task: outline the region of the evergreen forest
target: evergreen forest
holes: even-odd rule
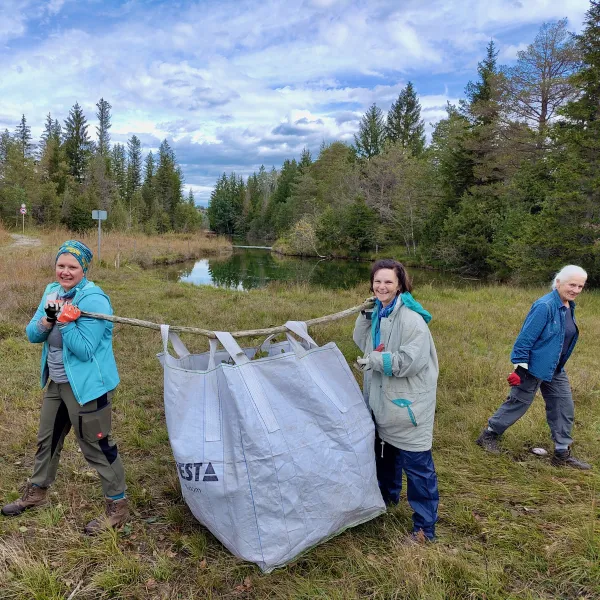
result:
[[[111,104],[103,98],[96,105],[96,140],[91,139],[89,123],[80,105],[75,102],[63,124],[48,113],[41,139],[35,144],[25,114],[12,133],[7,130],[0,134],[0,220],[14,224],[21,205],[26,204],[29,223],[42,226],[63,225],[78,233],[95,226],[91,212],[96,209],[108,211],[110,216],[105,226],[109,229],[127,229],[151,234],[172,231],[194,231],[202,225],[202,215],[196,207],[192,191],[185,198],[183,192],[183,175],[173,150],[165,139],[155,155],[150,151],[144,158],[140,139],[132,134],[126,145],[117,143],[111,145]]]
[[[491,40],[478,66],[478,77],[467,85],[459,103],[446,105],[446,116],[435,125],[428,145],[419,100],[412,82],[407,84],[386,114],[374,103],[362,117],[353,145],[336,141],[322,145],[315,159],[306,148],[299,157],[286,159],[279,170],[261,168],[245,180],[234,173],[221,175],[212,193],[208,213],[211,228],[216,232],[277,241],[277,246],[295,254],[360,256],[378,251],[415,264],[434,266],[473,276],[490,276],[504,280],[543,281],[564,264],[576,262],[588,270],[592,282],[600,281],[600,2],[592,0],[580,35],[569,33],[566,20],[544,24],[527,48],[519,52],[513,66],[499,65],[496,45]]]

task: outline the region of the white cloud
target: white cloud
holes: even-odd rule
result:
[[[529,44],[524,42],[517,44],[512,44],[502,47],[499,54],[498,58],[500,62],[505,62],[514,61],[517,57],[518,52],[526,50]]]
[[[206,0],[199,4],[145,3],[132,0],[116,10],[109,4],[87,3],[88,24],[69,14],[79,5],[63,0],[2,0],[0,7],[0,94],[2,98],[2,124],[13,121],[12,129],[23,112],[38,133],[48,112],[62,121],[76,100],[82,105],[93,128],[97,101],[102,96],[113,104],[113,139],[123,141],[136,132],[146,149],[155,148],[164,136],[172,140],[176,153],[185,166],[187,183],[205,198],[214,173],[229,169],[243,173],[299,153],[305,144],[315,152],[322,140],[351,139],[362,114],[373,101],[386,110],[410,78],[421,91],[422,116],[428,124],[445,116],[445,103],[461,91],[468,80],[476,77],[475,69],[491,37],[499,42],[500,62],[513,60],[517,51],[530,44],[540,23],[567,16],[578,30],[589,0],[487,0],[402,0],[308,0],[292,3],[268,0],[262,2]]]

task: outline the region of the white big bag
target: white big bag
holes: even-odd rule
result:
[[[369,520],[386,511],[376,479],[374,448],[374,426],[361,392],[343,355],[333,341],[320,348],[308,334],[306,323],[289,321],[285,327],[302,339],[301,343],[288,333],[286,342],[272,343],[269,337],[260,348],[266,357],[251,360],[258,349],[241,349],[230,333],[216,332],[218,340],[210,340],[210,352],[191,356],[176,334],[170,333],[167,325],[161,326],[164,352],[158,355],[164,368],[164,397],[167,428],[185,500],[195,517],[237,557],[256,563],[265,573],[284,565],[305,550],[351,527]],[[179,358],[172,356],[167,349],[169,339]],[[219,340],[226,351],[216,351]]]

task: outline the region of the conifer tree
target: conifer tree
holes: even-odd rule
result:
[[[298,164],[298,167],[301,173],[307,172],[309,168],[312,163],[312,158],[309,148],[304,147],[301,154],[300,160]]]
[[[110,149],[110,135],[109,130],[111,127],[111,106],[109,102],[101,98],[96,105],[97,109],[96,115],[99,124],[96,127],[97,136],[98,140],[97,145],[97,151],[101,156],[106,157],[109,155]]]
[[[144,183],[150,183],[155,175],[155,163],[153,153],[150,151],[146,157],[144,164]]]
[[[387,118],[386,134],[389,141],[400,144],[404,148],[408,149],[414,156],[418,156],[423,152],[425,145],[425,126],[424,122],[421,118],[421,107],[412,83],[408,82],[406,86],[401,92],[398,98],[392,105],[388,113]]]
[[[32,138],[30,125],[28,127],[25,115],[23,114],[21,120],[17,126],[15,131],[14,138],[17,143],[23,158],[24,159],[31,157],[35,146],[31,142]]]
[[[127,194],[127,180],[126,163],[125,148],[122,144],[116,143],[113,147],[110,153],[111,167],[111,172],[117,188],[120,199],[124,203],[126,202]]]
[[[44,128],[39,145],[39,149],[40,155],[43,154],[45,147],[49,140],[54,134],[54,121],[51,116],[51,113],[48,113],[46,117]]]
[[[127,198],[130,201],[136,191],[141,188],[142,180],[142,161],[141,142],[137,136],[133,135],[127,142]]]
[[[146,232],[156,232],[159,209],[157,202],[154,184],[155,164],[153,153],[150,151],[146,157],[144,164],[144,179],[141,190],[141,193],[145,219],[144,223]]]
[[[182,199],[182,189],[183,179],[181,171],[178,166],[176,161],[175,154],[166,139],[160,145],[159,150],[158,163],[154,179],[157,198],[164,214],[159,224],[162,230],[173,228],[175,225],[177,207],[180,203]]]
[[[368,159],[381,153],[382,152],[386,136],[384,120],[383,114],[380,108],[374,103],[367,111],[360,121],[358,133],[354,135],[356,153],[359,157]]]
[[[60,123],[57,118],[56,120],[55,118],[53,129],[52,127],[52,133],[54,138],[60,143],[62,140],[62,128]]]
[[[235,233],[238,216],[241,212],[241,206],[240,202],[241,198],[238,187],[240,182],[233,172],[228,179],[225,172],[217,182],[214,189],[211,193],[210,201],[207,211],[211,230],[220,233],[231,235]]]
[[[461,100],[460,105],[464,113],[476,124],[489,124],[497,117],[498,111],[498,106],[494,101],[496,98],[496,88],[498,71],[497,62],[498,51],[493,40],[491,40],[486,49],[486,58],[478,64],[478,68],[479,80],[468,83],[465,89],[466,100]]]
[[[5,131],[0,134],[0,165],[5,164],[8,156],[9,145],[11,144],[12,139],[9,131],[6,128]]]
[[[91,144],[87,130],[88,128],[87,120],[79,104],[76,103],[71,109],[68,117],[65,121],[64,143],[66,156],[69,166],[69,172],[77,181],[81,182],[84,176],[85,170],[91,151]]]

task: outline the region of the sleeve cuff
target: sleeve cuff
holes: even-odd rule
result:
[[[383,352],[382,355],[383,373],[387,376],[393,376],[392,363],[392,357],[390,352]]]
[[[50,332],[52,328],[48,328],[43,325],[42,321],[43,317],[42,318],[38,320],[36,324],[38,332],[41,334],[47,334]]]

